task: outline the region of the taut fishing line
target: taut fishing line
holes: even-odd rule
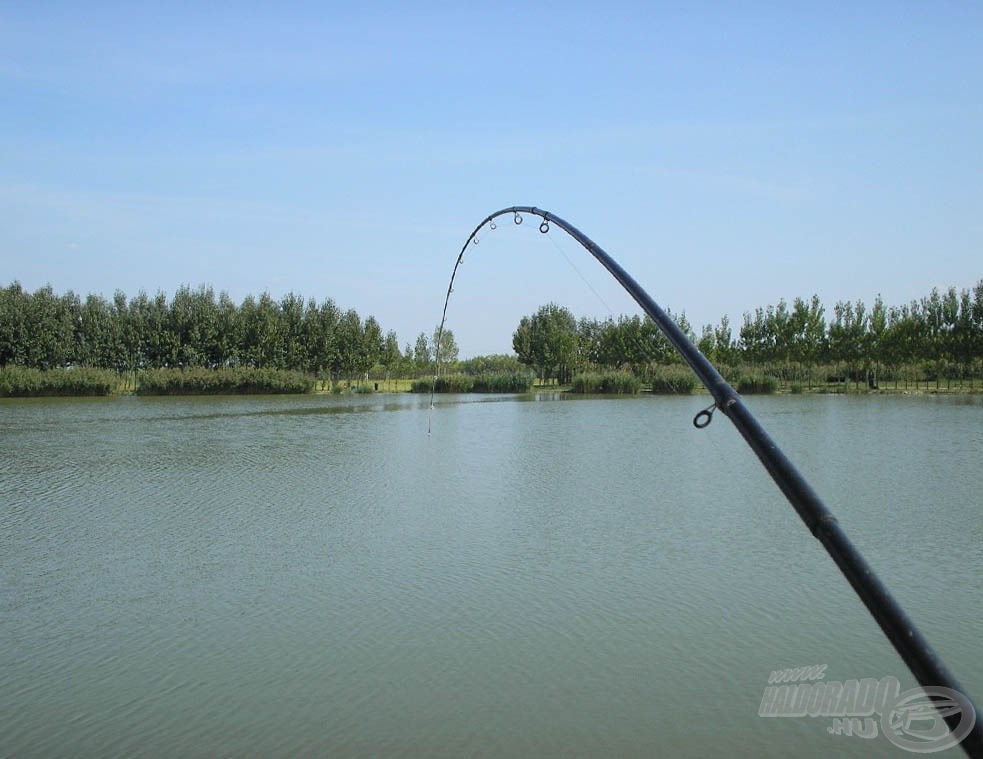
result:
[[[563,247],[558,244],[554,236],[546,234],[547,238],[553,246],[598,300],[605,308],[610,316],[615,316],[612,309],[589,280],[581,271],[567,254]]]
[[[485,225],[495,229],[495,219],[510,215],[516,225],[522,224],[524,214],[542,218],[539,231],[548,235],[553,224],[559,227],[589,252],[622,285],[679,353],[713,397],[714,403],[696,415],[692,423],[699,428],[708,427],[717,409],[729,418],[809,530],[821,543],[927,694],[949,698],[949,704],[935,714],[942,716],[951,731],[950,744],[957,741],[969,756],[983,759],[983,715],[906,613],[843,531],[836,519],[798,470],[759,423],[738,394],[699,350],[693,342],[637,282],[605,251],[577,228],[552,213],[530,206],[513,206],[490,214],[472,232],[465,242],[455,262],[445,298],[435,349],[435,372],[431,392],[428,431],[430,435],[439,363],[439,348],[446,320],[449,301],[457,274],[469,247],[478,243],[478,234]]]
[[[546,234],[545,236],[555,249],[606,310],[611,322],[616,325],[620,322],[615,322],[615,314],[612,308],[589,279],[569,256],[563,246],[558,243],[554,235]],[[645,357],[649,363],[654,359],[655,352],[659,349],[654,340],[649,340],[631,331],[628,335],[628,344],[636,350],[636,355]],[[678,389],[670,378],[662,378],[673,387],[672,393],[679,393]],[[698,429],[705,426],[694,422]],[[658,337],[660,333],[656,333],[653,338]],[[671,317],[671,311],[666,311]]]

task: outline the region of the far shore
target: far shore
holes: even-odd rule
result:
[[[973,387],[966,386],[938,387],[885,387],[869,388],[865,386],[853,387],[852,382],[850,387],[846,388],[842,385],[822,385],[800,388],[781,387],[770,393],[744,393],[743,395],[767,394],[772,395],[839,395],[862,396],[895,395],[972,395],[983,394],[983,384],[978,384]],[[366,393],[373,394],[399,394],[410,393],[410,386],[413,380],[392,380],[388,381],[370,381],[333,391],[330,387],[314,389],[314,395],[350,395]],[[544,384],[537,384],[527,393],[518,393],[518,395],[531,395],[541,393],[556,393],[576,395],[572,390],[572,385]],[[699,386],[691,393],[678,393],[675,395],[708,395],[706,388]],[[644,387],[637,395],[674,395],[671,393],[655,393]],[[357,389],[366,385],[371,389]]]
[[[133,373],[119,374],[103,370],[55,370],[45,372],[23,371],[19,383],[8,380],[0,382],[0,398],[120,396],[145,395],[164,396],[308,394],[341,396],[383,394],[407,394],[416,390],[418,395],[429,395],[432,377],[328,380],[286,372],[253,372],[257,376],[248,382],[212,382],[212,373],[207,371],[187,374],[160,372],[169,381],[150,389]],[[846,395],[850,396],[915,395],[969,396],[983,394],[983,381],[949,380],[909,382],[885,382],[873,387],[864,382],[845,381],[808,383],[787,381],[783,383],[771,376],[762,381],[734,383],[734,388],[742,395]],[[708,391],[680,366],[674,375],[654,385],[637,378],[632,385],[580,386],[552,381],[532,385],[529,391],[505,394],[530,395],[546,393],[567,394],[571,396],[598,395],[707,395]],[[0,381],[9,373],[0,370]],[[444,382],[443,389],[455,386]],[[439,383],[436,391],[443,395],[442,389]]]

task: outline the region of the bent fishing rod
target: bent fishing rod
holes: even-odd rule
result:
[[[478,233],[487,225],[494,231],[498,217],[512,215],[515,224],[521,224],[525,214],[541,218],[540,233],[547,234],[553,224],[567,233],[598,260],[628,292],[680,354],[712,396],[714,403],[696,415],[692,424],[701,429],[709,425],[715,411],[719,410],[729,418],[810,531],[824,547],[922,687],[928,689],[945,688],[960,694],[965,701],[960,709],[941,710],[954,738],[963,733],[960,745],[969,756],[983,759],[983,715],[886,587],[847,536],[836,519],[806,480],[759,423],[738,394],[682,330],[634,279],[603,249],[570,223],[550,212],[531,206],[513,206],[491,213],[473,231],[460,251],[449,282],[435,348],[435,365],[439,366],[439,350],[454,282],[469,246],[478,243]],[[437,378],[435,373],[430,406],[432,412]]]

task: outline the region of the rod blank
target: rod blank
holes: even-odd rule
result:
[[[550,212],[530,206],[512,206],[489,215],[475,229],[462,248],[451,276],[438,335],[442,333],[454,280],[466,250],[481,228],[500,216],[512,214],[516,224],[521,224],[521,213],[543,218],[539,231],[548,232],[550,223],[560,227],[592,254],[628,292],[678,351],[713,397],[715,406],[730,419],[812,534],[820,541],[922,687],[946,687],[969,697],[946,666],[846,535],[835,518],[806,480],[759,423],[738,394],[678,326],[635,280],[604,250],[574,226]],[[973,701],[975,724],[960,744],[969,756],[983,759],[983,714]],[[958,711],[944,718],[953,732],[969,715],[961,715]]]

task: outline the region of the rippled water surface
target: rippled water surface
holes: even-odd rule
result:
[[[825,663],[829,679],[897,676],[905,689],[915,682],[839,573],[722,416],[702,432],[689,423],[706,398],[563,399],[553,396],[440,399],[427,437],[427,404],[412,396],[62,400],[0,401],[0,755],[173,756],[518,756],[899,755],[887,740],[829,735],[830,718],[764,719],[756,715],[771,670]],[[751,400],[751,408],[825,499],[860,548],[973,696],[983,694],[983,402],[971,399],[920,397],[787,397]]]

